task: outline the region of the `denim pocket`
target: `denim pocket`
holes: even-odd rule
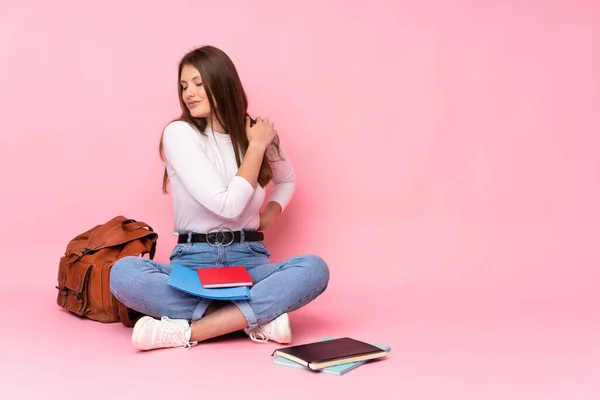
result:
[[[172,260],[175,258],[180,257],[186,253],[186,250],[190,247],[185,244],[176,244],[172,251],[171,255],[170,255],[169,259]]]
[[[264,256],[269,257],[271,254],[264,244],[263,242],[244,242],[246,249],[250,254],[258,256]]]

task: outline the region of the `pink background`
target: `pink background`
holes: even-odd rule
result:
[[[0,5],[0,165],[2,188],[0,214],[1,364],[6,364],[0,379],[2,398],[61,398],[99,378],[106,386],[88,398],[103,398],[108,392],[147,393],[150,398],[218,394],[224,398],[301,398],[339,394],[385,398],[452,399],[600,399],[600,332],[598,227],[600,223],[600,5],[592,1],[453,1],[307,1],[291,3],[276,1],[3,1]],[[350,336],[393,346],[388,360],[359,368],[340,378],[272,366],[270,354],[277,344],[259,346],[241,337],[208,343],[188,351],[170,350],[137,354],[130,345],[130,329],[76,320],[55,306],[57,263],[71,237],[118,214],[150,223],[160,235],[157,259],[165,262],[173,244],[171,200],[160,192],[162,169],[157,150],[162,127],[179,114],[176,87],[178,59],[187,51],[206,43],[220,47],[233,58],[249,96],[251,113],[274,120],[297,171],[298,191],[290,206],[267,234],[274,261],[303,252],[319,253],[330,265],[332,276],[329,291],[308,307],[292,314],[296,345],[325,336]],[[31,369],[37,365],[45,372],[32,378]]]

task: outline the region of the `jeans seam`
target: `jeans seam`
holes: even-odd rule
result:
[[[259,325],[259,321],[256,314],[249,301],[245,300],[240,300],[232,302],[237,307],[244,317],[248,323],[248,329],[252,329],[258,325]],[[245,312],[245,310],[251,312],[250,319],[249,319]]]

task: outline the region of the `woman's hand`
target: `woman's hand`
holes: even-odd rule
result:
[[[260,225],[258,229],[259,231],[263,231],[269,227],[274,220],[276,216],[276,215],[270,212],[265,211],[260,213]]]
[[[262,231],[268,228],[282,211],[281,205],[278,202],[270,201],[265,208],[265,210],[260,213],[260,225],[258,231]]]
[[[246,117],[246,132],[248,140],[250,144],[254,143],[259,145],[265,149],[269,146],[274,138],[277,134],[277,132],[274,128],[274,124],[270,122],[267,118],[263,118],[257,117],[256,122],[251,128],[251,122],[249,117]]]
[[[249,143],[244,158],[236,175],[241,177],[247,181],[254,189],[258,184],[258,178],[266,151],[277,133],[274,129],[273,124],[267,119],[263,119],[257,116],[257,122],[251,127],[251,120],[247,115],[246,120],[246,133]]]

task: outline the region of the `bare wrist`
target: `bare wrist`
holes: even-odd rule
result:
[[[264,153],[266,151],[267,145],[266,147],[263,143],[256,141],[251,141],[249,144],[249,145],[248,149],[253,148]]]

